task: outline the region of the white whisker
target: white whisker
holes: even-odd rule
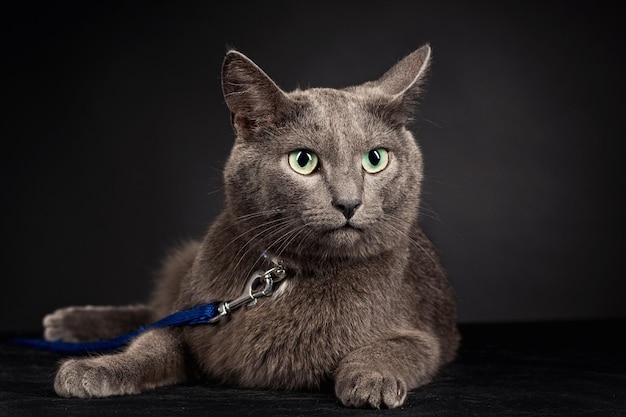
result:
[[[266,240],[269,236],[270,240],[274,234],[279,233],[283,230],[290,227],[296,221],[287,219],[278,219],[269,228],[265,228],[247,240],[245,244],[239,249],[235,256],[240,258],[234,266],[233,265],[233,270],[236,270],[249,252],[252,250],[252,243],[258,239],[261,235],[266,235]],[[254,270],[255,265],[251,266]],[[256,230],[260,227],[255,227]]]
[[[277,223],[284,221],[284,219],[275,219],[260,224],[250,229],[243,232],[235,237],[220,250],[216,255],[217,257],[223,252],[231,245],[240,239],[247,234],[253,231],[261,228],[265,228],[269,226],[275,225]],[[248,219],[257,216],[261,216],[259,213],[254,215],[248,215],[247,217]],[[257,235],[255,237],[263,233],[263,231]]]
[[[411,237],[410,231],[415,227],[413,223],[398,217],[389,214],[385,214],[385,218],[386,217],[405,224],[405,225],[409,226],[409,231],[405,231],[392,224],[387,223],[386,226],[390,228],[404,237],[413,245],[419,250],[423,253],[427,255],[429,259],[433,262],[433,264],[439,268],[439,263],[427,249],[422,246],[419,242]]]
[[[290,235],[293,231],[292,226],[298,223],[298,220],[292,220],[286,223],[279,229],[273,230],[270,237],[274,240],[273,242],[264,248],[264,252],[269,253],[273,247],[281,242],[284,238],[286,236]],[[279,234],[282,236],[274,239],[274,235],[275,236]],[[263,255],[259,256],[259,261],[263,256]],[[279,254],[274,254],[278,256],[279,258]]]

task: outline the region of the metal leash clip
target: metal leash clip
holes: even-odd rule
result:
[[[281,281],[286,277],[287,273],[285,269],[279,261],[271,259],[275,266],[265,271],[255,271],[249,280],[242,295],[235,299],[228,302],[222,302],[218,307],[218,314],[208,322],[211,323],[216,323],[225,316],[229,315],[233,311],[238,309],[245,305],[252,307],[256,305],[258,299],[262,297],[266,297],[271,295],[274,289],[275,284]]]

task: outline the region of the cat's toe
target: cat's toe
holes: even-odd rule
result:
[[[68,333],[67,329],[63,327],[63,322],[61,317],[55,313],[51,313],[53,314],[46,315],[43,320],[44,334],[44,338],[49,341],[61,340],[66,341],[72,341],[72,335]]]
[[[84,361],[80,360],[71,359],[64,362],[59,369],[55,378],[54,385],[55,392],[62,397],[72,397],[85,398],[90,397],[83,384],[83,376],[89,367]]]
[[[108,367],[104,364],[98,363],[98,359],[71,359],[64,362],[59,369],[54,382],[54,388],[57,394],[62,397],[73,397],[84,398],[105,397],[129,394],[135,394],[140,391],[131,384],[129,384],[122,372],[117,372],[114,368]]]
[[[400,379],[387,372],[382,373],[375,370],[352,370],[354,371],[344,372],[337,376],[335,387],[336,394],[345,406],[360,408],[395,408],[400,406],[404,403],[407,393],[406,383]]]
[[[76,342],[80,340],[76,335],[72,325],[72,318],[77,314],[76,307],[66,307],[68,308],[59,309],[50,314],[46,315],[43,319],[42,323],[44,328],[44,338],[49,341],[53,341],[60,340],[66,342]]]
[[[49,341],[63,340],[64,333],[63,328],[58,317],[54,313],[45,316],[43,320],[44,334],[44,338]]]

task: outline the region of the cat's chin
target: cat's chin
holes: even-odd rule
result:
[[[328,243],[333,246],[339,249],[350,247],[354,247],[362,238],[363,232],[359,229],[349,225],[347,225],[331,230],[328,234]]]

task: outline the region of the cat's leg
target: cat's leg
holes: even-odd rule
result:
[[[140,393],[161,386],[179,383],[186,381],[185,354],[183,344],[176,329],[158,329],[143,334],[131,343],[126,350],[113,354],[95,357],[76,359],[70,359],[63,362],[56,376],[54,386],[56,393],[60,396],[85,398],[114,396]]]
[[[430,382],[434,376],[441,363],[439,341],[433,336],[425,332],[411,331],[388,339],[380,340],[349,353],[340,362],[335,374],[335,393],[344,405],[352,407],[394,408],[404,404],[408,390],[412,389]]]
[[[60,340],[68,342],[87,341],[112,338],[154,321],[154,313],[150,307],[143,305],[133,305],[129,306],[87,306],[62,308],[44,317],[43,321],[44,331],[44,338],[51,341]]]

